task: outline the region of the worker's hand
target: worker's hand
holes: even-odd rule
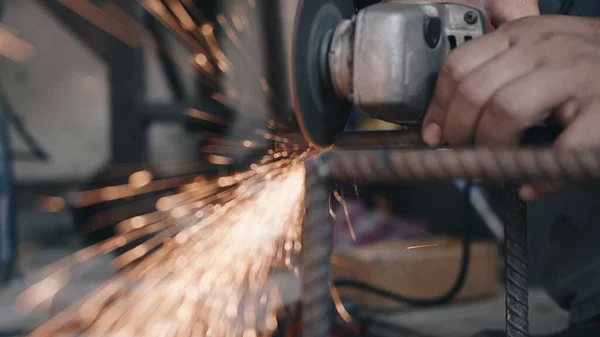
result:
[[[462,45],[450,54],[438,79],[435,96],[424,121],[423,138],[430,146],[439,146],[445,141],[455,146],[473,143],[486,146],[502,146],[517,145],[527,129],[543,122],[553,113],[567,127],[555,144],[560,147],[581,147],[600,146],[600,69],[600,20],[592,18],[581,18],[562,16],[543,16],[527,18],[505,24],[494,32]],[[551,184],[543,184],[537,187],[525,186],[520,195],[527,200],[538,198],[556,188]]]
[[[497,27],[506,22],[529,16],[534,16],[539,15],[539,9],[538,0],[387,0],[389,1],[409,3],[453,3],[465,5],[482,10],[493,26]]]

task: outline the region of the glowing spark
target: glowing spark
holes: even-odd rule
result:
[[[193,20],[182,5],[178,0],[171,0],[167,2],[169,6],[180,21],[185,30],[192,31],[196,26]]]
[[[149,171],[143,170],[144,171],[139,171],[132,174],[130,176],[128,180],[129,185],[134,188],[141,188],[147,185],[152,181],[153,177],[151,173]]]
[[[214,27],[208,23],[204,23],[200,29],[201,32],[213,56],[217,59],[219,68],[225,72],[229,71],[231,68],[231,64],[226,56],[219,46],[216,38],[214,34]]]
[[[219,69],[224,72],[229,72],[230,70],[230,68],[227,62],[225,61],[219,61],[218,64]]]
[[[143,37],[140,30],[133,31],[127,28],[128,24],[116,19],[116,17],[107,13],[99,7],[88,1],[58,0],[60,3],[74,12],[78,14],[88,21],[124,43],[125,43],[133,47],[139,46]],[[127,18],[135,23],[135,21],[125,14],[120,17],[123,18]]]
[[[265,93],[271,93],[271,90],[266,79],[262,78],[259,80],[259,84],[260,82],[262,88]]]
[[[136,216],[130,220],[132,228],[137,229],[144,227],[146,225],[146,221],[144,218],[140,216]]]
[[[50,212],[54,213],[63,211],[64,210],[66,203],[63,197],[48,196],[50,197],[43,197],[41,201],[42,205],[42,209],[46,212]]]
[[[237,11],[231,14],[231,18],[234,25],[234,26],[238,32],[243,32],[246,28],[246,27],[240,14],[237,13]]]
[[[348,311],[345,308],[343,304],[339,294],[336,288],[330,284],[329,286],[331,295],[335,305],[336,310],[340,316],[346,323],[350,323],[352,322],[352,318]]]
[[[231,185],[215,189],[219,185],[216,181],[204,180],[190,183],[182,192],[159,199],[160,209],[172,209],[171,214],[183,210],[176,220],[159,212],[135,217],[118,225],[128,229],[128,233],[78,252],[75,259],[69,258],[56,262],[50,277],[24,292],[20,298],[25,307],[31,308],[50,301],[66,283],[69,269],[97,254],[104,254],[151,233],[155,236],[116,258],[114,264],[119,268],[124,268],[119,275],[80,304],[60,314],[33,332],[33,336],[60,335],[78,326],[83,334],[100,335],[123,335],[141,333],[156,335],[157,331],[171,336],[177,331],[198,332],[205,336],[226,337],[233,335],[255,337],[264,332],[276,330],[277,324],[276,313],[282,302],[281,295],[273,289],[265,288],[270,269],[279,252],[286,250],[285,260],[291,270],[298,271],[289,254],[300,249],[301,224],[304,213],[304,167],[305,154],[258,167],[254,170],[218,178]],[[146,322],[155,322],[150,327]]]
[[[202,34],[205,35],[209,35],[213,33],[213,27],[212,25],[207,23],[207,24],[202,25],[201,30]]]
[[[337,201],[342,205],[347,222],[348,226],[352,238],[356,243],[357,237],[356,239],[356,234],[353,227],[350,217],[346,202],[345,201],[342,194],[337,190],[333,190],[333,193]]]
[[[336,215],[334,210],[333,209],[331,201],[331,194],[330,194],[328,199],[329,209],[329,213],[332,218],[333,219],[335,220],[336,219]]]
[[[233,164],[233,159],[225,156],[221,156],[213,154],[211,154],[207,156],[207,160],[211,163],[215,165],[230,165],[232,162]]]
[[[33,56],[35,49],[31,44],[21,39],[12,33],[8,28],[4,26],[0,26],[0,55],[9,59],[15,62],[24,62],[29,60]]]
[[[436,247],[439,245],[435,244],[428,244],[426,245],[419,245],[407,247],[408,250],[415,249],[427,248]]]
[[[195,58],[196,63],[201,66],[205,66],[208,62],[208,60],[205,54],[201,53],[198,53]]]
[[[95,204],[118,199],[130,197],[141,194],[176,187],[195,178],[193,177],[180,177],[163,179],[154,181],[138,189],[134,189],[128,185],[118,185],[80,192],[78,194],[76,198],[78,200],[76,206],[79,207],[83,207]]]
[[[226,120],[222,118],[197,109],[190,108],[186,110],[186,114],[191,117],[223,125],[227,125],[229,124]]]

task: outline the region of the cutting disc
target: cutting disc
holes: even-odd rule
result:
[[[330,86],[323,79],[321,72],[321,62],[327,47],[327,37],[331,35],[337,26],[342,20],[351,18],[355,12],[352,0],[300,0],[296,16],[293,47],[292,74],[294,90],[294,111],[303,135],[308,142],[319,148],[329,148],[334,144],[336,136],[343,131],[351,110],[351,103],[338,97]]]

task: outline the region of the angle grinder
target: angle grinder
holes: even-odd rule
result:
[[[294,109],[297,122],[306,141],[318,148],[325,149],[331,148],[343,132],[353,105],[374,118],[405,126],[417,126],[421,124],[433,93],[436,79],[446,56],[456,47],[486,33],[486,21],[483,13],[475,8],[454,4],[429,3],[411,4],[389,1],[369,6],[357,12],[351,0],[300,0],[296,16],[292,58],[292,77]]]

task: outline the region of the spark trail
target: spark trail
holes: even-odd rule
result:
[[[137,235],[153,233],[152,237],[116,258],[113,262],[122,272],[88,297],[39,327],[30,336],[61,336],[65,335],[104,336],[237,336],[249,337],[268,334],[277,327],[276,311],[282,307],[282,299],[276,287],[269,286],[268,279],[274,265],[283,265],[293,271],[297,268],[294,255],[300,251],[301,225],[304,213],[304,161],[309,154],[303,154],[262,166],[241,174],[195,184],[195,188],[182,189],[182,193],[171,196],[158,213],[168,213],[156,222],[136,220],[137,225],[107,241],[87,248],[48,267],[45,274],[50,275],[21,294],[18,302],[22,309],[31,310],[50,300],[67,285],[72,271],[95,256],[105,254],[131,241]]]
[[[135,0],[186,46],[190,63],[215,102],[238,113],[241,135],[235,139],[221,135],[203,134],[210,143],[203,148],[207,161],[217,166],[230,166],[236,159],[228,155],[263,148],[266,153],[245,171],[228,176],[205,178],[196,174],[201,168],[181,168],[182,172],[158,178],[143,170],[131,175],[127,184],[103,187],[78,193],[72,202],[76,208],[136,198],[136,201],[97,215],[92,230],[111,225],[106,219],[143,209],[147,202],[155,202],[155,212],[122,219],[115,227],[115,236],[51,264],[43,270],[44,278],[20,295],[16,303],[25,311],[48,309],[56,296],[67,289],[71,281],[79,276],[81,268],[101,256],[115,256],[113,263],[120,273],[87,296],[41,325],[30,334],[35,337],[67,336],[118,337],[156,336],[173,337],[201,336],[212,337],[252,337],[269,335],[278,325],[276,314],[284,303],[279,290],[269,279],[275,270],[285,269],[298,277],[297,257],[301,249],[301,225],[304,214],[304,162],[317,153],[279,135],[290,130],[269,116],[270,108],[286,109],[274,94],[261,69],[264,52],[260,50],[257,3],[253,0],[229,0],[210,21],[193,0]],[[81,0],[59,0],[64,5],[131,47],[154,46],[151,34],[112,2],[96,4]],[[184,111],[190,117],[232,129],[231,121],[215,111],[205,111],[191,106]],[[177,191],[153,201],[153,193],[167,194]]]

